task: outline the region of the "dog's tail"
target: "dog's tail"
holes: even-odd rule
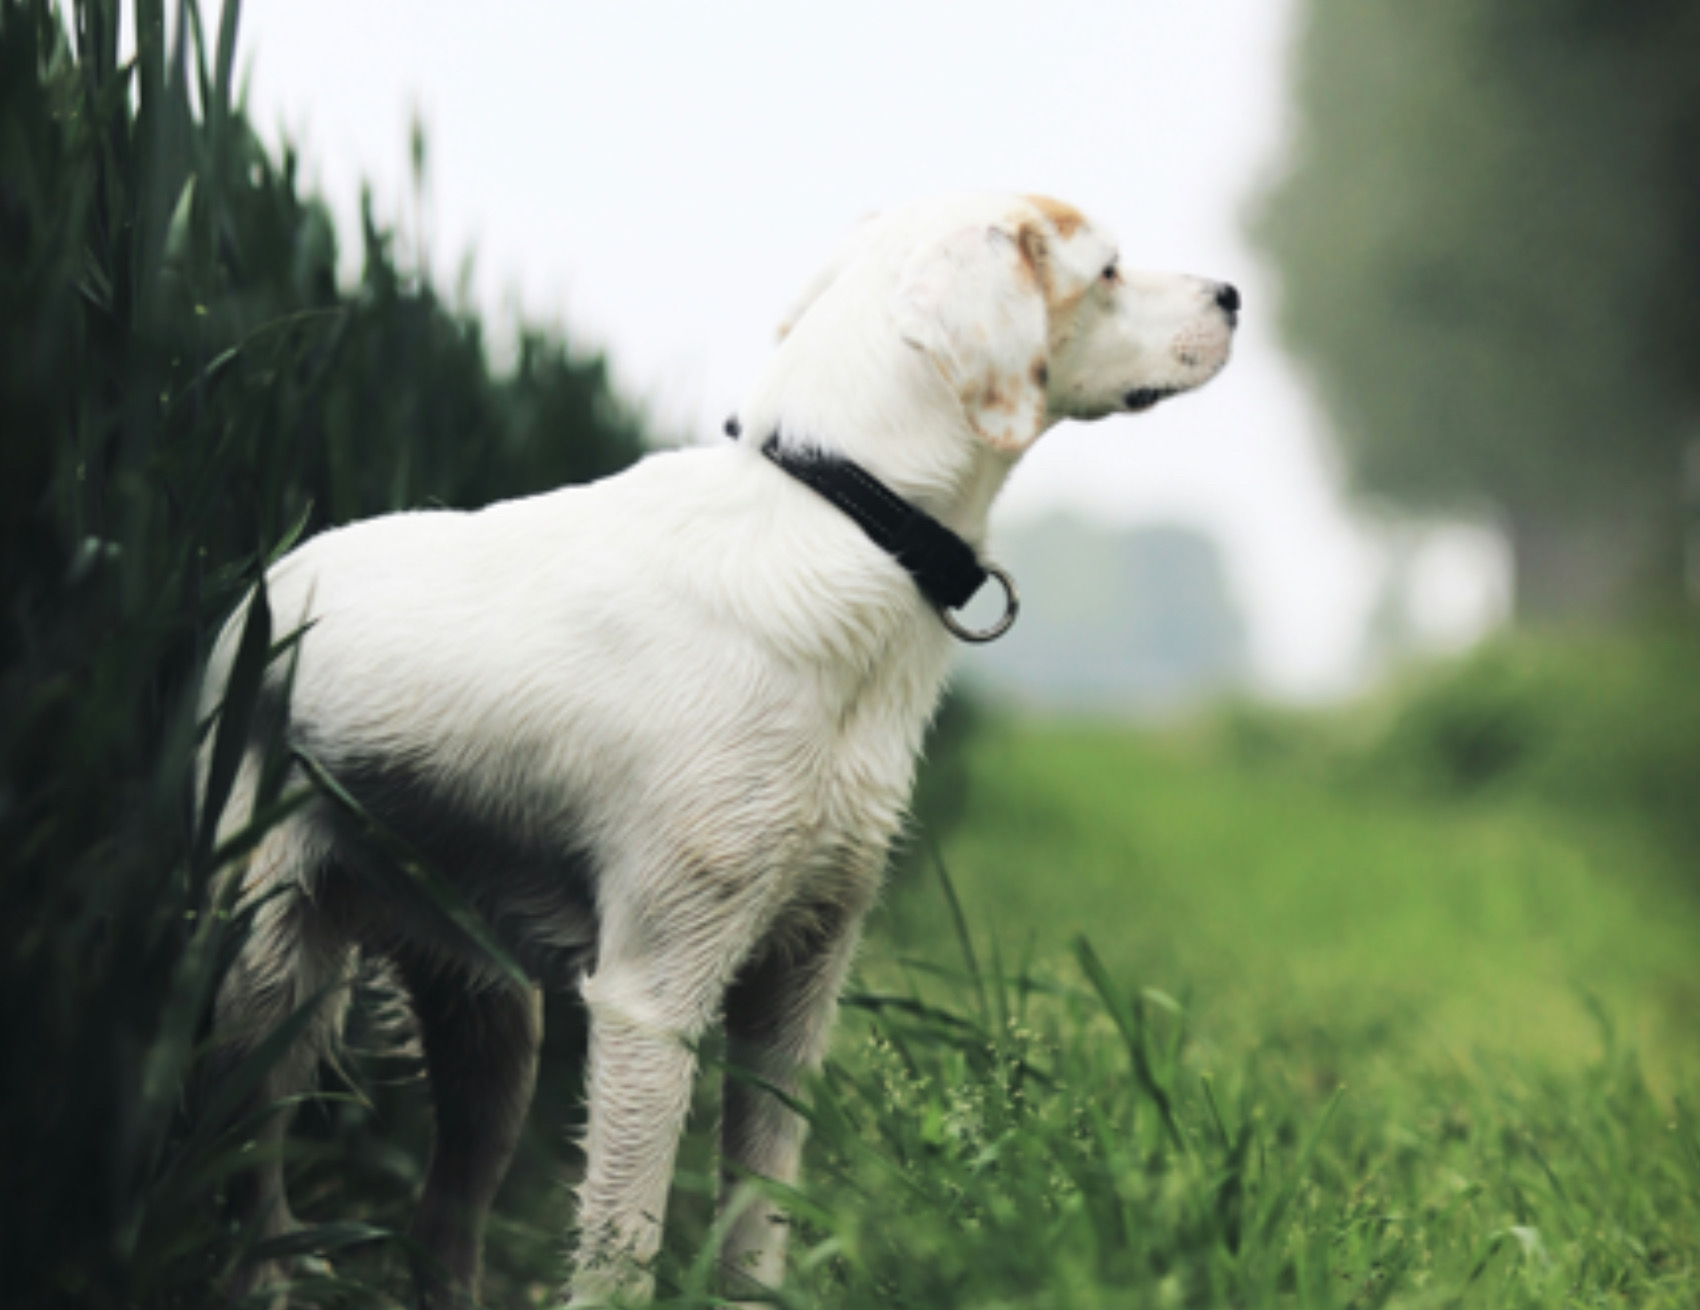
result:
[[[417,1026],[407,990],[387,954],[363,951],[349,903],[346,873],[337,867],[331,845],[310,804],[262,834],[251,853],[221,869],[214,878],[214,903],[229,907],[237,936],[233,957],[219,985],[213,1013],[214,1051],[211,1080],[216,1083],[287,1024],[297,1032],[283,1049],[270,1052],[274,1060],[256,1093],[256,1106],[309,1091],[320,1061],[341,1069],[351,1004],[359,999],[355,1042],[362,1054],[416,1059],[420,1053]],[[264,763],[263,752],[255,749],[243,763],[220,824],[220,842],[240,833],[249,820]],[[285,793],[310,784],[297,773],[286,784]]]
[[[211,905],[234,916],[235,954],[220,984],[215,1004],[215,1082],[286,1023],[300,1032],[266,1081],[270,1090],[288,1094],[302,1090],[318,1057],[333,1052],[358,956],[316,904],[328,854],[313,822],[300,810],[266,818],[266,811],[302,782],[286,757],[292,659],[279,659],[266,587],[256,585],[226,622],[209,655],[198,704],[204,734],[196,763],[195,806],[202,854],[212,862]],[[232,777],[220,762],[234,747],[242,754]],[[306,1006],[313,1013],[294,1018]]]
[[[214,1017],[218,1062],[226,1070],[287,1025],[297,1030],[263,1081],[268,1100],[306,1091],[319,1059],[335,1056],[359,966],[359,953],[343,925],[324,903],[328,852],[311,822],[296,814],[261,834],[251,853],[217,872],[214,887],[214,903],[231,908],[238,936],[234,956],[218,988]],[[263,760],[255,750],[244,762],[219,825],[221,841],[249,824]]]
[[[273,1061],[255,1096],[259,1105],[308,1090],[320,1060],[337,1065],[352,997],[362,995],[360,1045],[387,1055],[416,1055],[417,1032],[404,989],[387,957],[361,951],[347,904],[345,871],[338,869],[317,800],[292,809],[291,797],[313,784],[288,753],[292,736],[290,710],[299,641],[271,645],[244,723],[235,726],[245,739],[244,754],[225,795],[214,799],[207,794],[221,722],[206,732],[196,768],[197,821],[216,825],[211,851],[245,851],[215,868],[210,900],[233,915],[237,937],[233,957],[217,989],[213,1018],[214,1042],[209,1082],[215,1084],[268,1042]],[[253,677],[253,663],[244,672],[242,649],[260,589],[256,588],[227,621],[210,655],[198,710],[204,722],[217,720],[232,709],[233,684]],[[284,605],[297,638],[305,630],[307,606]],[[280,1052],[275,1034],[286,1025],[295,1033]],[[265,810],[281,803],[284,815],[266,827]]]

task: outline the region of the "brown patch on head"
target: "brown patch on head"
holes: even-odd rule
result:
[[[1022,277],[1038,287],[1048,303],[1054,298],[1054,282],[1046,236],[1038,226],[1030,222],[1022,222],[1018,229],[1017,245],[1021,258],[1019,269]]]
[[[998,412],[1009,414],[1017,413],[1019,397],[1011,394],[1001,384],[1002,380],[994,377],[986,381],[977,398],[978,408],[983,411]]]
[[[1043,214],[1062,238],[1068,239],[1086,224],[1086,218],[1077,209],[1053,198],[1039,195],[1030,195],[1023,197]]]
[[[1017,271],[1022,280],[1030,285],[1043,285],[1048,278],[1044,268],[1046,253],[1044,249],[1042,236],[1030,222],[1023,222],[1017,227],[1016,244],[1020,259]]]

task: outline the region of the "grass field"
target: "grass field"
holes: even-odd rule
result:
[[[1571,1067],[1601,1053],[1602,1016],[1663,1076],[1700,1037],[1700,903],[1677,886],[1663,853],[1637,840],[1634,830],[1515,799],[1445,804],[1276,763],[1234,764],[1213,738],[1197,734],[1155,738],[1109,728],[997,728],[976,745],[969,813],[942,852],[986,949],[996,939],[1005,954],[1056,954],[1074,933],[1085,933],[1117,977],[1190,998],[1188,1008],[1199,1034],[1241,1050],[1275,1029],[1342,1048],[1342,1075],[1358,1082],[1383,1058],[1439,1068],[1508,1055]],[[898,943],[940,940],[939,906],[911,892],[893,901],[889,936]]]
[[[1244,730],[1153,735],[1100,727],[994,723],[971,740],[966,810],[937,853],[918,849],[876,918],[827,1071],[808,1097],[814,1129],[796,1215],[792,1282],[778,1295],[790,1307],[1345,1307],[1692,1306],[1700,1301],[1700,1127],[1694,1116],[1700,909],[1673,850],[1616,814],[1555,807],[1518,788],[1448,800],[1395,786],[1349,757],[1243,746]],[[559,1131],[576,1093],[558,1086],[541,1093],[527,1147],[493,1225],[486,1295],[490,1306],[552,1304],[571,1212]],[[713,1305],[713,1078],[708,1078],[684,1148],[659,1283],[668,1304]],[[377,1207],[354,1216],[382,1227],[404,1226],[418,1144]],[[378,1252],[338,1268],[403,1299],[399,1262]],[[347,1185],[327,1195],[323,1218],[349,1218]]]
[[[1246,745],[1244,727],[1158,735],[1091,726],[992,723],[970,742],[966,809],[937,852],[917,849],[875,921],[826,1074],[808,1095],[813,1131],[783,1304],[798,1307],[1343,1307],[1692,1306],[1700,1302],[1700,1127],[1695,1118],[1700,909],[1675,848],[1616,811],[1556,806],[1517,786],[1447,798],[1400,786],[1351,753]],[[572,1205],[558,1181],[562,1087],[541,1095],[528,1147],[491,1235],[488,1305],[550,1305]],[[659,1283],[671,1305],[713,1305],[713,1078],[708,1078],[684,1147]],[[405,1187],[391,1187],[392,1204],[360,1216],[382,1227],[405,1224]],[[395,1261],[351,1273],[404,1295]],[[1315,719],[1278,732],[1314,737]]]
[[[1248,762],[1213,733],[1154,737],[1107,729],[1004,725],[981,735],[974,748],[967,814],[941,850],[970,939],[926,858],[895,893],[874,933],[829,1075],[820,1090],[795,1297],[798,1305],[1017,1306],[1669,1305],[1700,1302],[1700,1142],[1692,1112],[1700,912],[1674,879],[1670,855],[1624,825],[1511,797],[1443,803],[1290,761]],[[684,1197],[675,1250],[700,1251],[703,1200]],[[672,1280],[686,1300],[705,1275],[685,1267]]]

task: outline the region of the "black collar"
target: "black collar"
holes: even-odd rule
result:
[[[982,565],[972,547],[947,527],[890,490],[856,463],[838,456],[810,450],[781,448],[776,433],[761,446],[762,455],[835,505],[910,573],[920,590],[937,609],[948,630],[963,640],[984,643],[1004,634],[1013,623],[1020,607],[1012,579],[995,565]],[[1006,613],[993,627],[979,631],[963,628],[950,613],[967,603],[990,576],[997,578],[1006,593]]]

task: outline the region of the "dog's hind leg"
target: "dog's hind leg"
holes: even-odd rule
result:
[[[541,993],[507,984],[475,985],[454,967],[408,952],[400,962],[422,1037],[435,1114],[435,1138],[427,1181],[410,1234],[422,1253],[415,1263],[415,1279],[423,1310],[467,1304],[476,1299],[481,1265],[482,1232],[488,1211],[518,1143],[535,1086],[542,1031]]]
[[[325,873],[303,825],[286,823],[267,835],[243,871],[243,901],[252,906],[252,922],[220,986],[216,1002],[212,1086],[233,1077],[277,1029],[305,1006],[312,1006],[298,1035],[273,1059],[235,1112],[233,1122],[254,1133],[254,1167],[232,1177],[226,1192],[236,1219],[259,1242],[280,1236],[296,1227],[286,1196],[282,1148],[292,1109],[279,1104],[312,1088],[319,1057],[334,1047],[347,1010],[355,954],[341,926],[314,901],[315,878]],[[231,1291],[236,1296],[280,1277],[285,1271],[272,1262],[249,1263],[236,1273]]]
[[[838,911],[800,942],[776,945],[742,972],[727,994],[725,1016],[729,1070],[723,1081],[721,1206],[732,1204],[740,1179],[752,1175],[789,1185],[795,1183],[806,1124],[767,1087],[795,1097],[803,1074],[817,1070],[827,1047],[839,994],[859,937],[859,914]],[[782,1279],[788,1226],[786,1215],[764,1197],[747,1197],[724,1234],[721,1256],[728,1292],[738,1297],[777,1286]]]

